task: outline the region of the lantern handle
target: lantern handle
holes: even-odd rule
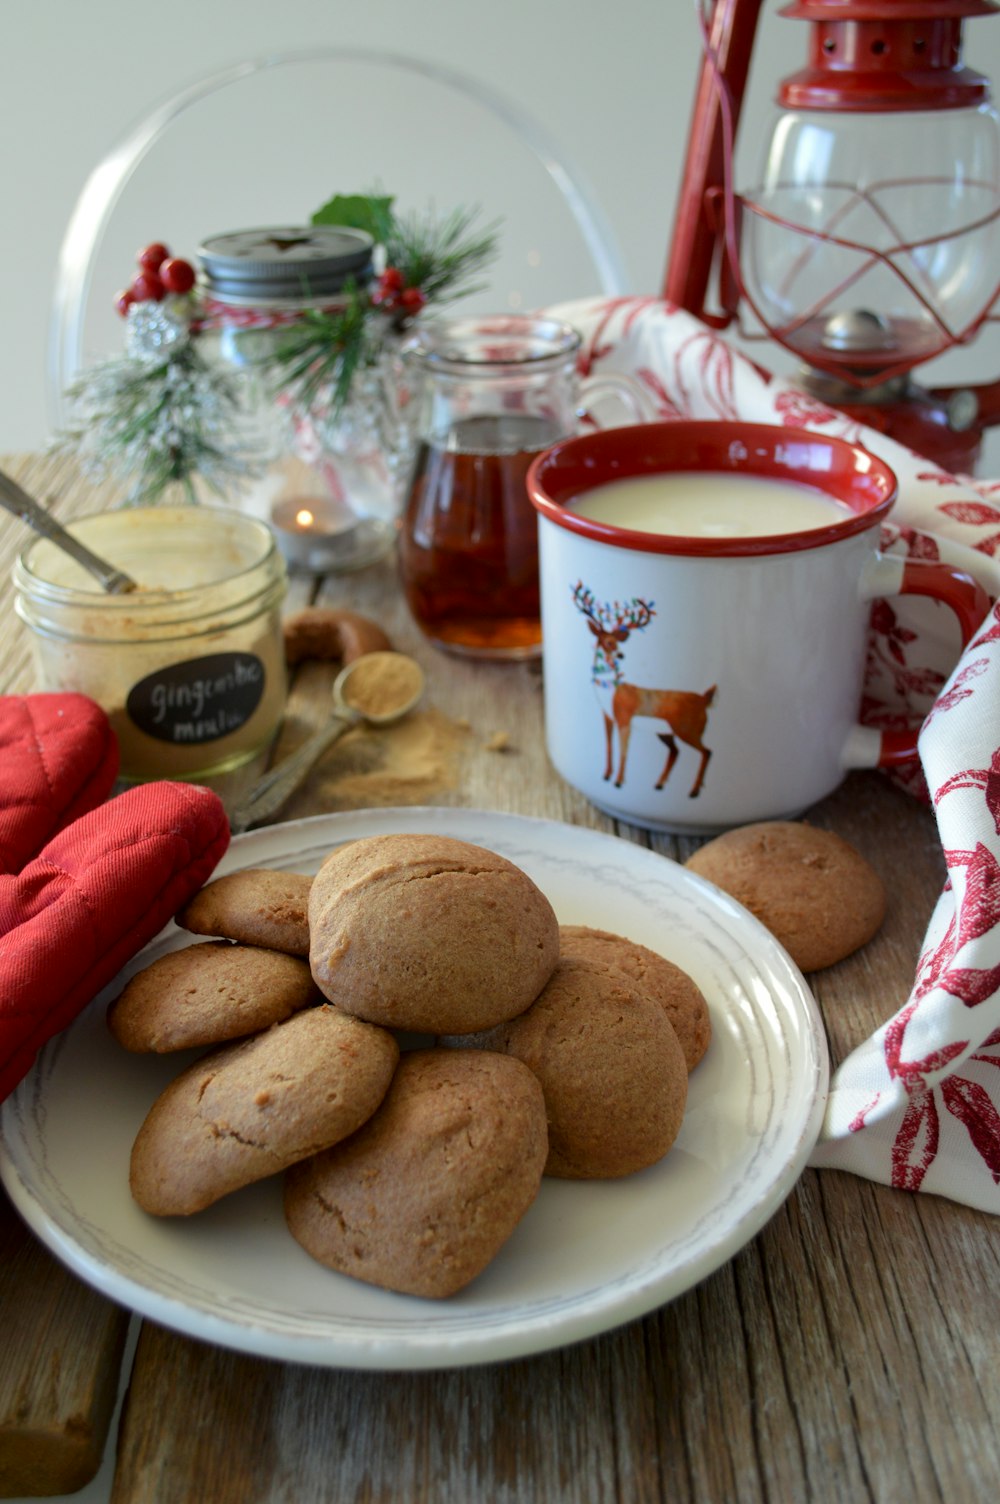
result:
[[[732,163],[732,148],[747,83],[751,57],[763,0],[715,0],[708,35],[703,38],[703,57],[692,115],[672,238],[663,287],[664,298],[690,312],[713,327],[726,328],[732,321],[734,313],[712,314],[704,309],[708,286],[722,236],[719,218],[709,207],[709,196],[724,189]]]

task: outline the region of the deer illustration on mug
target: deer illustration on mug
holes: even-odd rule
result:
[[[594,639],[592,680],[604,722],[606,749],[604,780],[612,778],[614,732],[617,727],[619,746],[615,788],[623,785],[633,718],[644,717],[665,721],[668,731],[656,733],[667,749],[667,758],[655,788],[662,790],[679,755],[678,740],[700,753],[699,767],[688,797],[698,797],[712,753],[702,740],[717,686],[713,685],[702,693],[678,690],[645,688],[625,681],[623,666],[624,645],[632,632],[644,630],[655,614],[654,602],[634,598],[630,601],[598,604],[593,593],[580,580],[572,590],[574,603],[584,616]]]

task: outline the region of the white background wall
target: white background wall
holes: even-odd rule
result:
[[[0,107],[4,143],[0,159],[0,237],[4,317],[0,351],[0,452],[41,446],[52,428],[52,409],[46,387],[46,351],[50,305],[60,243],[78,194],[93,164],[153,105],[205,73],[241,58],[331,44],[380,46],[446,62],[475,76],[527,108],[581,169],[618,235],[632,291],[657,291],[662,275],[699,58],[694,0],[345,0],[175,0],[163,7],[137,5],[134,0],[1,0],[5,65]],[[779,0],[767,0],[738,155],[740,181],[750,181],[771,119],[774,82],[804,62],[807,27],[779,16]],[[966,59],[1000,83],[1000,19],[966,23]],[[937,376],[983,380],[1000,364],[1000,340],[990,336]],[[342,141],[330,140],[328,191],[360,187]],[[204,232],[236,226],[216,224],[202,163],[191,162],[190,192],[206,196]],[[303,218],[318,204],[314,182],[300,189]],[[389,165],[401,126],[393,121],[384,154]],[[126,266],[104,291],[109,299],[131,273]],[[170,236],[170,225],[149,223],[148,237]],[[578,293],[579,269],[567,268],[567,287]],[[775,369],[788,369],[780,355],[770,361]]]

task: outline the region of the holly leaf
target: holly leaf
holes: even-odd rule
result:
[[[377,244],[384,244],[391,233],[394,223],[392,211],[393,197],[356,194],[352,195],[341,195],[337,194],[312,215],[312,223],[318,225],[337,225],[360,229],[371,235]]]

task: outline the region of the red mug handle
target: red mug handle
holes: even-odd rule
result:
[[[951,608],[958,620],[963,650],[978,631],[991,608],[991,598],[985,589],[966,571],[938,562],[908,560],[903,563],[900,582],[884,594],[925,596],[940,601]],[[917,745],[920,729],[919,725],[905,729],[880,732],[880,747],[874,766],[887,767],[914,760],[918,757]],[[883,556],[885,562],[892,556]]]

